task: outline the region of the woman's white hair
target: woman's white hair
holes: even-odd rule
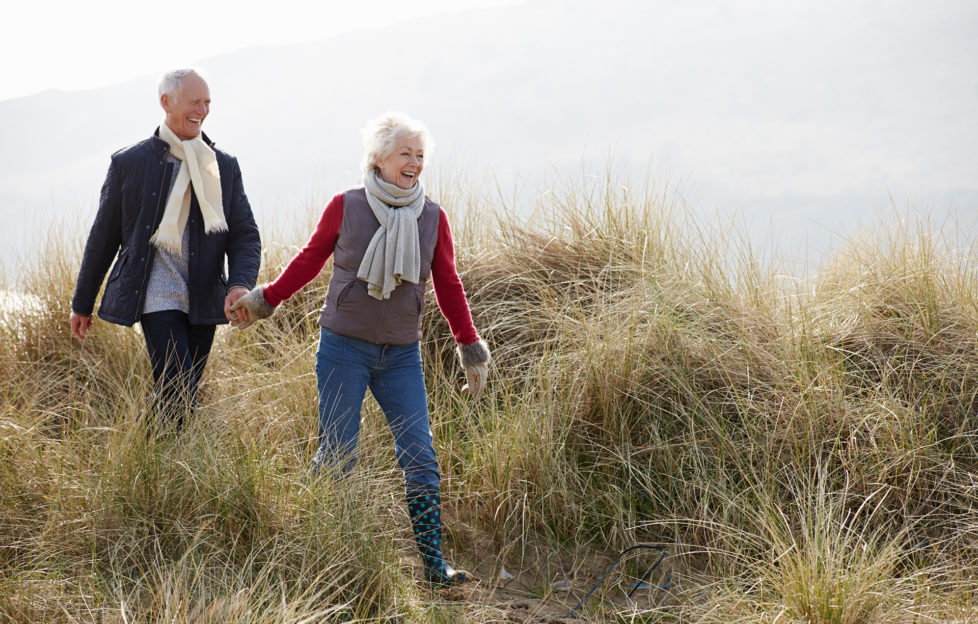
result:
[[[429,131],[424,124],[402,112],[394,111],[389,111],[367,122],[361,131],[364,147],[364,157],[362,163],[362,169],[364,174],[377,170],[377,163],[383,160],[394,152],[398,139],[402,137],[420,137],[424,151],[425,156],[430,159],[434,144]]]
[[[168,71],[162,75],[158,84],[158,97],[162,97],[166,93],[171,99],[176,100],[184,78],[189,75],[195,75],[206,81],[206,78],[200,69],[194,68],[182,68]]]

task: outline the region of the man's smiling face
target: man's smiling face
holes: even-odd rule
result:
[[[200,76],[192,73],[183,77],[180,87],[175,95],[165,94],[161,95],[161,104],[166,114],[165,119],[167,126],[182,140],[189,140],[199,135],[204,120],[208,114],[211,101],[208,85]]]

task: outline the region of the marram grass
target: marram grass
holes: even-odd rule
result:
[[[639,560],[626,561],[579,613],[591,621],[868,623],[879,622],[978,622],[978,273],[973,253],[924,220],[884,219],[874,235],[851,241],[804,278],[786,279],[750,247],[698,222],[653,181],[630,187],[609,175],[548,189],[530,210],[452,179],[432,192],[452,209],[458,263],[479,330],[490,343],[495,359],[488,394],[476,405],[465,398],[448,328],[429,297],[423,345],[435,438],[443,470],[450,556],[483,579],[477,589],[443,595],[421,587],[390,438],[376,404],[365,402],[361,463],[349,480],[309,482],[304,475],[314,448],[316,321],[330,270],[249,332],[220,330],[202,388],[203,407],[181,436],[151,436],[139,418],[149,389],[144,345],[138,333],[98,321],[83,345],[71,336],[66,323],[82,241],[53,236],[13,289],[33,295],[31,307],[4,313],[0,353],[0,622],[505,622],[524,618],[501,595],[500,570],[516,571],[525,595],[547,604],[559,579],[570,576],[589,586],[618,551],[639,543],[669,546],[661,573],[673,583],[629,602],[623,598],[644,568]],[[304,241],[318,214],[290,232],[266,224],[263,281],[274,278]]]

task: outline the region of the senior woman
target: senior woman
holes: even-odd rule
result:
[[[274,282],[256,287],[230,308],[240,330],[273,313],[275,308],[318,275],[331,254],[334,259],[333,271],[319,319],[320,339],[316,362],[320,446],[312,462],[313,475],[325,469],[345,474],[355,463],[362,402],[368,387],[382,409],[394,436],[397,460],[404,473],[409,515],[424,564],[425,580],[442,587],[466,580],[466,574],[445,564],[441,548],[440,477],[430,428],[426,392],[419,346],[426,284],[430,275],[438,306],[451,328],[468,383],[462,389],[477,398],[485,386],[490,358],[488,347],[478,336],[455,265],[453,240],[446,214],[438,204],[426,196],[420,179],[426,152],[431,153],[431,138],[425,126],[402,113],[389,112],[367,123],[362,132],[365,146],[363,186],[335,195],[326,206],[311,237]]]

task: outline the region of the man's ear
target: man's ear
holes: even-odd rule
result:
[[[160,96],[160,103],[165,112],[169,112],[170,106],[170,99],[168,94],[165,93]]]

